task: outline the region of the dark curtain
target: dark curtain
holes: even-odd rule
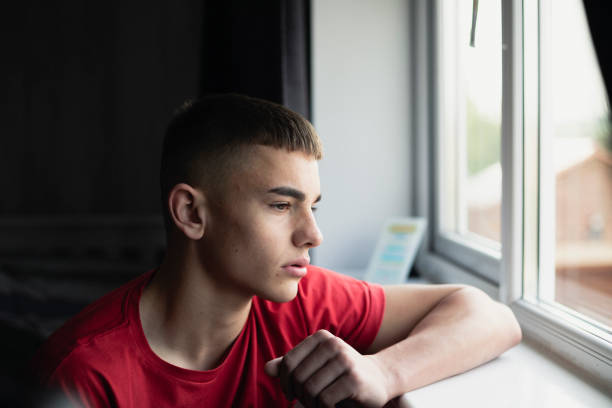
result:
[[[610,21],[612,18],[612,3],[608,0],[583,0],[586,14],[591,35],[608,96],[608,99],[612,101],[612,48],[609,43],[612,38],[612,25]]]
[[[309,0],[224,1],[212,0],[161,1],[142,3],[118,1],[96,2],[26,0],[9,3],[0,17],[3,29],[3,63],[0,69],[2,116],[0,123],[0,217],[109,214],[114,215],[159,214],[158,167],[162,136],[173,110],[184,101],[211,92],[238,92],[281,103],[309,117],[310,113]]]
[[[266,99],[283,104],[310,119],[310,52],[309,36],[310,26],[310,5],[308,0],[281,0],[259,1],[229,0],[205,2],[204,10],[203,75],[201,89],[202,93],[235,92]]]
[[[0,124],[0,184],[1,188],[0,217],[28,215],[157,214],[160,210],[157,176],[161,142],[164,130],[174,108],[187,98],[197,97],[201,70],[202,5],[200,0],[171,1],[166,0],[137,4],[118,0],[103,2],[26,0],[8,3],[2,15],[3,61],[0,70],[2,113]]]

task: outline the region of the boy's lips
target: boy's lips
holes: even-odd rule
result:
[[[300,257],[286,263],[283,267],[292,266],[304,267],[308,266],[310,261],[309,257],[305,256],[304,257]]]
[[[303,278],[307,273],[307,267],[309,264],[309,258],[303,257],[304,258],[299,258],[292,261],[283,266],[282,269],[286,271],[289,274],[297,278]]]

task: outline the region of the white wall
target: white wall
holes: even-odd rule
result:
[[[408,0],[312,0],[313,123],[323,141],[324,157],[320,164],[322,198],[317,217],[325,239],[322,245],[313,252],[313,261],[318,265],[336,270],[365,268],[373,251],[383,221],[390,216],[402,216],[410,214],[410,128],[409,13]]]

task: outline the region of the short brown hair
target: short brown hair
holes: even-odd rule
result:
[[[252,145],[264,145],[292,151],[301,151],[317,160],[322,158],[322,149],[320,139],[311,124],[302,116],[281,105],[260,99],[236,94],[219,94],[204,97],[196,101],[187,102],[177,110],[167,129],[163,142],[160,175],[160,181],[164,214],[168,225],[166,200],[171,189],[177,184],[182,182],[195,186],[202,186],[206,178],[218,177],[233,155],[240,147]]]

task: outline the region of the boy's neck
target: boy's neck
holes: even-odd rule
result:
[[[140,315],[144,334],[152,350],[161,358],[171,364],[184,368],[195,370],[211,370],[220,364],[245,325],[250,311],[252,297],[242,297],[220,291],[210,279],[207,273],[196,265],[191,265],[187,262],[173,262],[172,258],[167,257],[144,290],[140,302]]]

